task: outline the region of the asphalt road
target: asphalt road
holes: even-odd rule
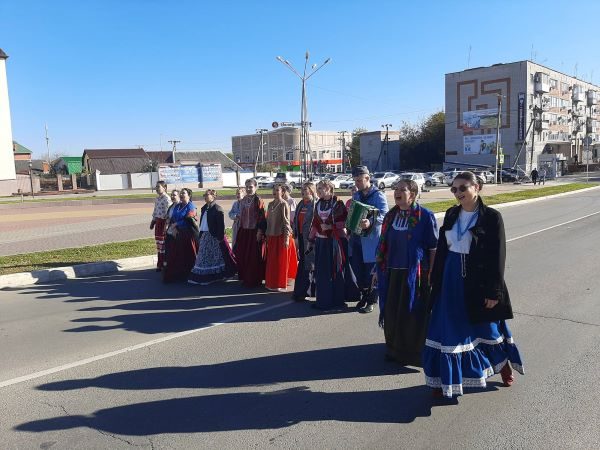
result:
[[[516,315],[510,324],[527,371],[511,388],[503,388],[497,375],[485,391],[473,391],[453,402],[432,401],[420,371],[384,362],[383,336],[376,324],[377,316],[354,313],[315,314],[308,304],[290,303],[285,294],[245,290],[235,282],[207,287],[182,285],[162,286],[155,272],[142,270],[53,284],[0,290],[0,440],[2,448],[61,448],[76,449],[144,447],[159,448],[600,448],[600,320],[598,264],[600,257],[600,190],[596,190],[502,209],[507,229],[507,281]]]

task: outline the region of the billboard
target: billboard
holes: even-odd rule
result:
[[[160,166],[158,170],[160,180],[164,181],[168,184],[177,184],[181,182],[181,178],[180,174],[179,167],[164,166]]]
[[[465,155],[482,154],[495,154],[496,148],[496,134],[486,134],[484,135],[471,135],[463,137],[463,146]]]
[[[222,172],[220,164],[213,164],[209,165],[205,165],[201,166],[200,171],[200,178],[203,183],[210,182],[217,182],[221,181],[222,177]]]
[[[462,127],[464,131],[470,131],[488,128],[497,128],[497,117],[498,111],[497,107],[492,109],[484,109],[472,111],[467,111],[463,112]]]

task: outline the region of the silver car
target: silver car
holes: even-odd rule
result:
[[[384,189],[393,186],[399,179],[399,175],[395,174],[391,172],[377,172],[371,175],[371,180],[372,184],[383,190]]]

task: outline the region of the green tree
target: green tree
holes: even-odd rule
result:
[[[433,114],[421,123],[414,125],[408,123],[404,123],[400,130],[400,167],[403,169],[417,169],[430,170],[441,166],[445,157],[445,113],[441,111]]]
[[[357,127],[352,132],[352,139],[350,145],[349,144],[350,150],[350,161],[352,166],[361,165],[360,148],[360,134],[365,132],[368,130],[363,127]]]

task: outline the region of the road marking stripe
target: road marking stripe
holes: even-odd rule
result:
[[[222,321],[206,326],[173,334],[149,341],[123,348],[118,350],[87,358],[77,361],[26,375],[0,382],[0,388],[9,386],[28,381],[70,369],[85,365],[125,353],[148,347],[157,344],[169,341],[178,338],[193,334],[249,317],[286,306],[295,302],[287,301],[283,303],[274,305],[250,312],[238,315]]]
[[[581,220],[588,218],[595,215],[600,214],[600,211],[598,211],[593,213],[565,222],[555,225],[536,231],[523,235],[509,239],[507,239],[506,243],[514,241],[533,235],[559,227],[565,225]]]

